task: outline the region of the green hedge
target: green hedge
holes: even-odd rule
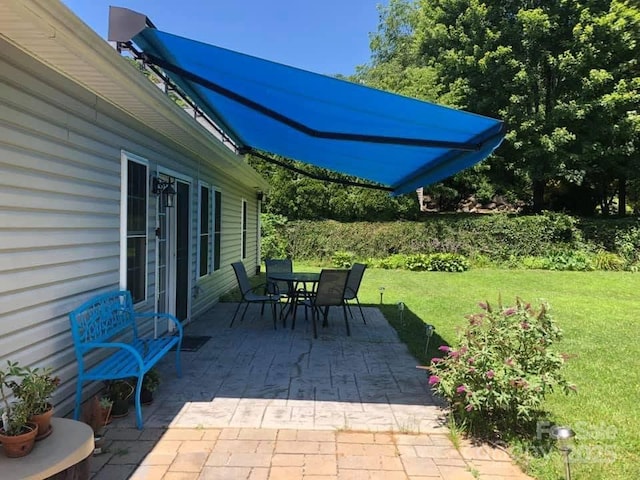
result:
[[[553,264],[567,264],[567,269],[591,269],[581,265],[581,258],[574,266],[572,258],[579,251],[590,257],[604,251],[617,254],[630,264],[640,261],[640,222],[636,219],[610,220],[581,220],[565,214],[546,212],[540,215],[522,216],[501,214],[481,215],[448,214],[429,217],[419,222],[365,222],[343,223],[332,221],[301,221],[278,223],[278,228],[269,231],[278,238],[268,238],[269,245],[277,244],[291,258],[335,263],[335,254],[347,255],[345,263],[357,259],[381,259],[397,254],[407,255],[445,253],[456,253],[472,260],[475,266],[483,262],[507,264],[515,259],[549,257]]]

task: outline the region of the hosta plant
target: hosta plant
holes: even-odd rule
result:
[[[453,348],[446,346],[439,347],[443,354],[441,358],[433,358],[430,367],[429,383],[435,391],[449,402],[455,421],[469,431],[478,434],[522,433],[542,414],[545,395],[556,388],[569,392],[576,389],[563,377],[563,367],[566,357],[555,350],[555,345],[561,338],[562,332],[552,319],[548,305],[544,303],[537,309],[517,298],[515,305],[508,308],[481,303],[482,312],[468,316],[468,322],[460,334],[458,345]]]

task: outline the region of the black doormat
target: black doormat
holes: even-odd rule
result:
[[[182,341],[181,351],[190,352],[195,352],[211,338],[211,336],[204,336],[188,335],[184,335]],[[178,345],[174,345],[170,350],[175,351]]]

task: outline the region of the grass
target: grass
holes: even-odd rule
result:
[[[440,344],[456,344],[457,329],[465,323],[465,315],[479,311],[477,302],[486,301],[496,304],[500,297],[504,305],[511,305],[517,296],[535,304],[544,299],[551,305],[554,318],[564,331],[565,338],[558,346],[559,350],[576,356],[567,363],[566,377],[579,387],[576,395],[553,394],[546,399],[551,424],[567,424],[577,432],[577,441],[572,457],[572,478],[595,480],[623,480],[640,477],[640,418],[637,414],[640,391],[640,371],[638,364],[640,325],[638,318],[640,275],[626,272],[569,272],[481,269],[456,274],[397,270],[368,269],[365,273],[359,296],[361,303],[380,307],[386,317],[396,328],[401,338],[420,362],[426,365]],[[524,452],[520,459],[526,471],[540,480],[555,480],[563,477],[561,458],[553,448],[541,447],[526,442],[515,446]],[[436,329],[426,356],[424,323],[435,325]],[[314,270],[319,268],[296,262],[296,270]],[[399,301],[405,304],[403,326],[400,321]],[[380,304],[380,287],[384,287],[383,299]]]

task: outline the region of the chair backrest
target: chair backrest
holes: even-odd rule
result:
[[[247,274],[243,262],[235,262],[230,265],[233,267],[237,280],[241,293],[243,297],[252,290],[252,287]]]
[[[315,295],[313,302],[315,306],[329,306],[342,305],[344,300],[344,295],[349,273],[349,270],[339,269],[323,269],[321,272]]]
[[[348,278],[347,285],[345,291],[345,299],[350,300],[356,298],[358,293],[359,288],[366,268],[365,264],[358,263],[354,263],[350,271]]]
[[[289,287],[289,282],[271,280],[269,277],[271,273],[291,273],[293,270],[292,259],[267,259],[265,262],[266,272],[267,290],[269,294],[288,293]]]

